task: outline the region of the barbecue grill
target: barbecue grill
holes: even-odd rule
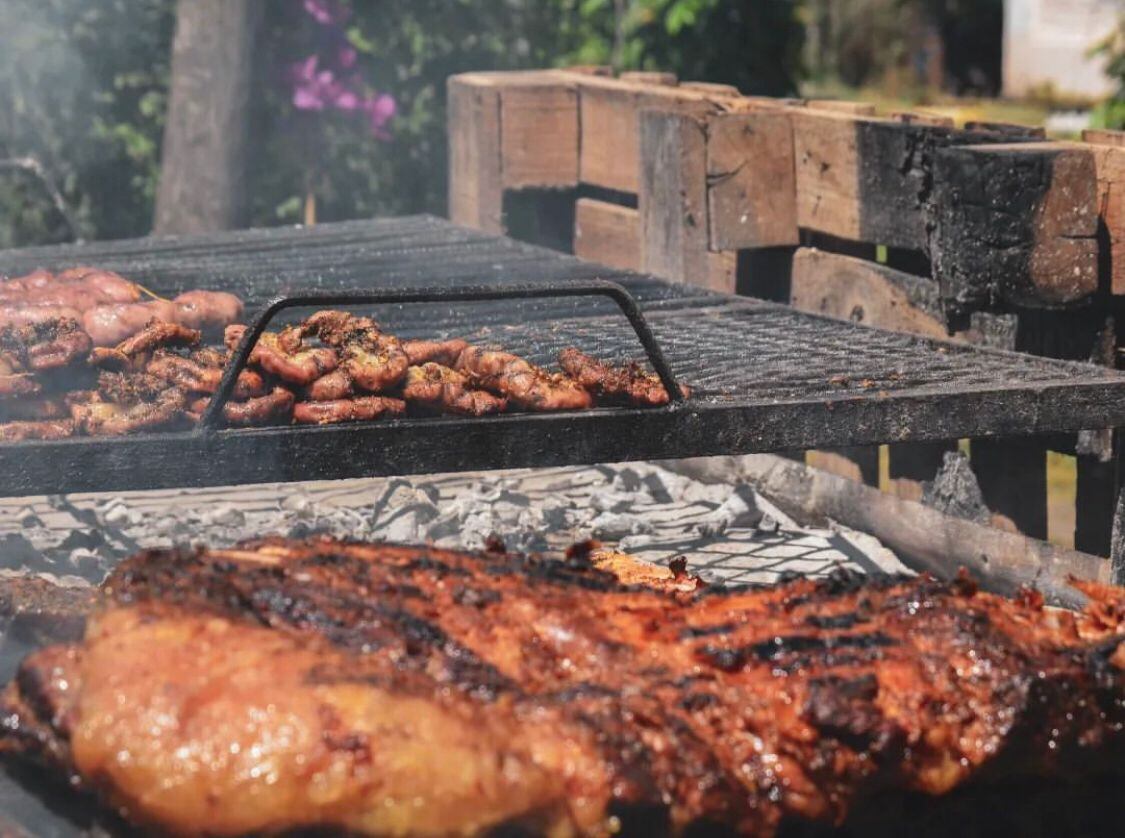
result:
[[[660,408],[618,408],[477,418],[408,419],[318,427],[218,428],[219,397],[207,422],[194,431],[0,445],[0,462],[9,495],[216,485],[733,454],[889,442],[1071,431],[1125,425],[1125,375],[1092,365],[1050,360],[871,329],[798,312],[776,304],[715,293],[580,261],[569,256],[423,217],[30,249],[0,254],[0,274],[84,263],[119,271],[164,297],[198,287],[229,290],[246,300],[250,322],[260,329],[319,304],[364,303],[400,336],[458,336],[481,343],[495,342],[536,362],[550,363],[561,348],[573,345],[609,360],[649,358],[668,383],[673,378],[692,387],[691,398]]]

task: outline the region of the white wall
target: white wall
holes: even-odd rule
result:
[[[1091,47],[1112,32],[1125,8],[1125,0],[1005,0],[1003,90],[1005,96],[1021,96],[1040,83],[1051,82],[1058,93],[1100,97],[1112,92],[1115,84],[1104,75],[1104,57],[1089,58],[1087,54]]]

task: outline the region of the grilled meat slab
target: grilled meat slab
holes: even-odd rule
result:
[[[709,830],[768,835],[796,824],[832,824],[888,790],[937,795],[1023,778],[1088,780],[1125,763],[1125,591],[1084,584],[1093,604],[1084,615],[1045,610],[1034,594],[1011,600],[977,592],[969,580],[837,577],[723,592],[686,585],[627,585],[580,556],[564,562],[318,539],[303,542],[270,539],[223,550],[149,551],[126,562],[108,579],[83,643],[46,649],[26,659],[0,710],[0,750],[37,758],[99,794],[132,821],[166,831],[220,835],[320,827],[369,834],[422,835],[475,834],[506,825],[554,835]]]

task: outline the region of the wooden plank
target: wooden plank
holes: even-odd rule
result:
[[[707,182],[711,249],[716,251],[794,245],[798,243],[792,125],[786,114],[766,112],[720,114],[710,117],[707,124]]]
[[[673,280],[709,287],[712,279],[708,257],[708,216],[706,186],[706,135],[704,123],[690,115],[660,110],[644,110],[640,116],[641,186],[639,198],[642,269]]]
[[[733,85],[700,81],[681,81],[678,86],[682,89],[713,95],[728,97],[737,97],[741,95],[740,91]]]
[[[1097,204],[1099,220],[1098,233],[1102,275],[1108,278],[1108,286],[1114,295],[1125,295],[1125,145],[1091,144],[1097,180]]]
[[[723,251],[707,253],[708,277],[706,288],[728,294],[737,294],[738,276],[738,253],[734,251]]]
[[[925,125],[948,128],[953,128],[955,124],[953,118],[942,114],[916,111],[892,111],[887,115],[891,119],[904,124],[919,125]]]
[[[1081,136],[1083,141],[1089,143],[1121,147],[1125,147],[1125,131],[1108,129],[1084,129]]]
[[[502,187],[507,189],[575,187],[578,181],[578,97],[573,75],[550,70],[469,73],[456,76],[460,84],[494,89],[498,92],[500,105],[500,166]]]
[[[647,85],[674,86],[678,85],[678,79],[675,73],[660,71],[626,71],[619,74],[619,78],[623,81]]]
[[[1055,307],[1082,302],[1098,291],[1097,184],[1094,156],[1089,147],[1062,143],[1016,143],[945,148],[938,151],[934,172],[935,238],[931,252],[935,276],[940,282],[943,299],[951,312],[962,313],[990,305],[997,300],[1030,308]]]
[[[1031,440],[1008,438],[994,439],[973,439],[970,444],[970,458],[973,470],[977,477],[985,503],[991,511],[993,525],[1011,532],[1020,532],[1034,538],[1045,539],[1047,534],[1047,502],[1046,451],[1042,443]]]
[[[452,222],[497,234],[503,233],[502,205],[500,95],[495,87],[479,83],[471,77],[453,76],[447,81],[449,156],[449,216]]]
[[[574,247],[575,254],[581,258],[625,270],[639,270],[641,266],[640,215],[637,209],[588,198],[580,198],[576,204]]]
[[[576,186],[578,182],[578,100],[575,86],[561,81],[526,83],[503,87],[501,91],[501,115],[502,183],[505,188],[514,189],[533,187],[563,188]]]
[[[804,229],[844,239],[880,244],[897,249],[927,251],[930,245],[934,156],[939,149],[949,146],[1017,141],[1028,138],[1002,132],[957,130],[947,125],[932,125],[790,107],[785,109],[793,122],[798,224]]]
[[[675,86],[642,83],[621,79],[574,75],[579,95],[580,154],[579,167],[580,180],[584,183],[628,193],[637,193],[639,187],[638,136],[638,114],[644,108],[661,108],[699,115],[717,111],[717,101],[736,101],[730,96]]]
[[[801,310],[849,320],[871,326],[944,339],[948,336],[935,285],[932,281],[858,258],[807,248],[799,248],[794,255],[791,279],[791,305]]]
[[[826,99],[811,99],[806,101],[807,107],[817,110],[830,111],[858,116],[873,116],[876,112],[875,106],[871,103],[855,101]]]

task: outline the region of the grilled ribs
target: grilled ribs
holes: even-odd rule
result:
[[[720,590],[681,585],[626,585],[579,554],[567,562],[333,541],[264,539],[226,550],[147,551],[111,574],[82,643],[48,648],[27,658],[0,707],[0,751],[38,759],[101,796],[132,821],[158,830],[217,835],[322,828],[358,833],[408,835],[476,834],[511,826],[517,834],[698,833],[703,830],[768,836],[801,824],[838,824],[886,791],[939,795],[1025,777],[1057,785],[1122,770],[1125,754],[1125,591],[1084,584],[1093,605],[1083,614],[1046,610],[1030,592],[1013,600],[977,592],[971,581],[835,576],[753,589]]]

